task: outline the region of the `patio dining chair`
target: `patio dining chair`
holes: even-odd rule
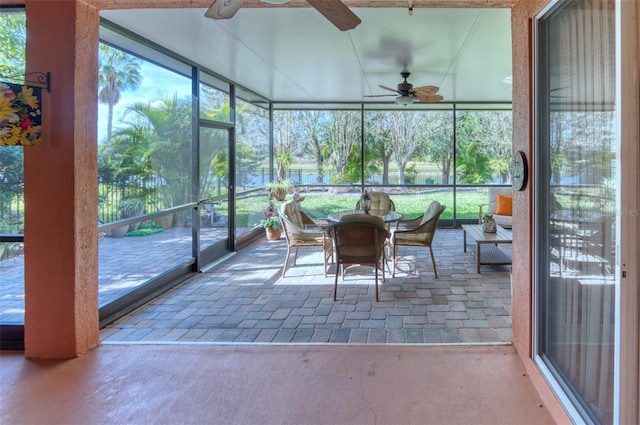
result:
[[[359,214],[343,216],[340,222],[329,225],[328,232],[335,246],[337,267],[334,284],[334,302],[337,298],[338,275],[341,274],[344,282],[345,268],[350,265],[371,266],[375,268],[375,287],[376,301],[379,301],[378,276],[379,270],[382,269],[382,281],[384,282],[385,271],[384,267],[385,257],[385,240],[390,236],[381,217]]]
[[[370,210],[389,210],[394,211],[396,210],[395,205],[393,201],[390,197],[388,193],[384,192],[367,192],[370,199]],[[356,209],[361,209],[360,200],[356,204]]]
[[[333,249],[332,242],[327,233],[325,228],[311,225],[314,222],[308,218],[299,208],[298,204],[294,201],[287,201],[280,206],[279,215],[287,244],[287,252],[283,268],[282,277],[285,277],[292,249],[295,249],[293,264],[295,266],[297,261],[299,248],[310,247],[321,247],[323,254],[324,275],[326,278],[329,258],[333,263]]]
[[[436,279],[438,276],[432,244],[440,217],[446,207],[442,205],[437,201],[432,201],[428,208],[422,216],[413,220],[405,220],[401,222],[401,226],[393,231],[391,238],[391,242],[393,249],[393,270],[392,275],[394,278],[397,267],[398,249],[401,246],[424,247],[428,247],[429,249]]]
[[[380,211],[396,211],[395,203],[393,201],[390,197],[388,193],[384,192],[367,192],[370,199],[370,209]],[[363,209],[360,199],[356,204],[356,209]],[[389,242],[388,239],[386,244],[387,248],[389,257],[391,255]],[[385,227],[389,233],[391,229],[390,223],[385,223]]]

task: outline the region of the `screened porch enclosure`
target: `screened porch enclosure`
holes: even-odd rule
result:
[[[279,204],[270,199],[263,186],[271,181],[288,180],[294,184],[293,194],[304,197],[303,208],[311,217],[323,219],[333,212],[353,208],[364,190],[389,192],[406,218],[419,217],[433,199],[447,206],[439,225],[449,228],[478,221],[478,205],[487,202],[487,188],[495,185],[510,186],[511,138],[511,102],[450,102],[403,106],[385,102],[295,103],[274,102],[195,64],[183,60],[175,53],[103,20],[101,30],[99,81],[98,164],[100,258],[99,293],[102,325],[109,323],[185,277],[262,236],[256,226],[269,206],[278,208]],[[23,323],[23,259],[20,242],[2,243],[10,254],[2,261],[12,286],[0,309],[0,323]],[[7,193],[11,201],[2,204],[10,218],[2,221],[3,232],[21,234],[20,218],[25,211],[20,191]],[[163,246],[154,246],[152,236],[159,232],[174,249],[169,256]],[[105,84],[115,78],[123,81],[118,96]],[[15,148],[17,173],[22,171],[22,148]]]

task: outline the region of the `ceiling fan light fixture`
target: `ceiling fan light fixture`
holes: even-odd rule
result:
[[[284,4],[289,3],[290,0],[261,0],[261,2],[276,5],[280,5]]]
[[[396,104],[405,105],[405,106],[408,105],[413,104],[415,100],[413,97],[405,95],[401,95],[401,96],[396,97],[395,102]]]

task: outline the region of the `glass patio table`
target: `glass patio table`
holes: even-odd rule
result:
[[[388,210],[383,210],[371,209],[367,211],[360,209],[355,209],[349,210],[340,211],[329,214],[328,220],[334,222],[339,222],[342,217],[346,215],[355,215],[360,214],[365,215],[369,215],[381,217],[385,223],[394,222],[403,219],[403,214],[396,211]]]

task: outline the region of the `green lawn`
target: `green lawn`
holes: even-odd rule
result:
[[[394,193],[390,195],[396,206],[396,210],[404,214],[405,218],[414,218],[423,214],[428,207],[431,201],[436,200],[447,207],[442,216],[445,219],[453,219],[453,193],[448,190],[435,190],[425,193]],[[300,194],[306,199],[302,202],[302,209],[310,216],[314,218],[325,218],[330,214],[337,211],[353,209],[359,198],[360,194],[356,192],[351,193],[309,192]],[[456,199],[457,207],[457,218],[477,218],[479,204],[486,202],[487,197],[485,189],[459,191]]]
[[[422,215],[429,205],[431,201],[436,200],[447,207],[442,216],[443,219],[453,219],[453,192],[448,189],[434,189],[420,193],[392,193],[391,198],[396,206],[396,210],[404,214],[405,218],[414,218]],[[359,192],[336,193],[332,192],[310,191],[300,193],[305,199],[301,203],[303,211],[313,218],[326,218],[329,214],[339,211],[353,209],[360,196]],[[236,218],[237,227],[252,227],[262,219],[269,204],[267,194],[260,191],[254,193],[247,197],[239,196],[236,202],[237,213]],[[487,200],[486,188],[458,190],[456,200],[457,218],[476,219],[478,214],[478,206]],[[280,206],[281,202],[277,202],[273,205],[277,210]],[[287,200],[291,200],[293,195],[288,195]],[[227,211],[221,211],[225,216]]]

